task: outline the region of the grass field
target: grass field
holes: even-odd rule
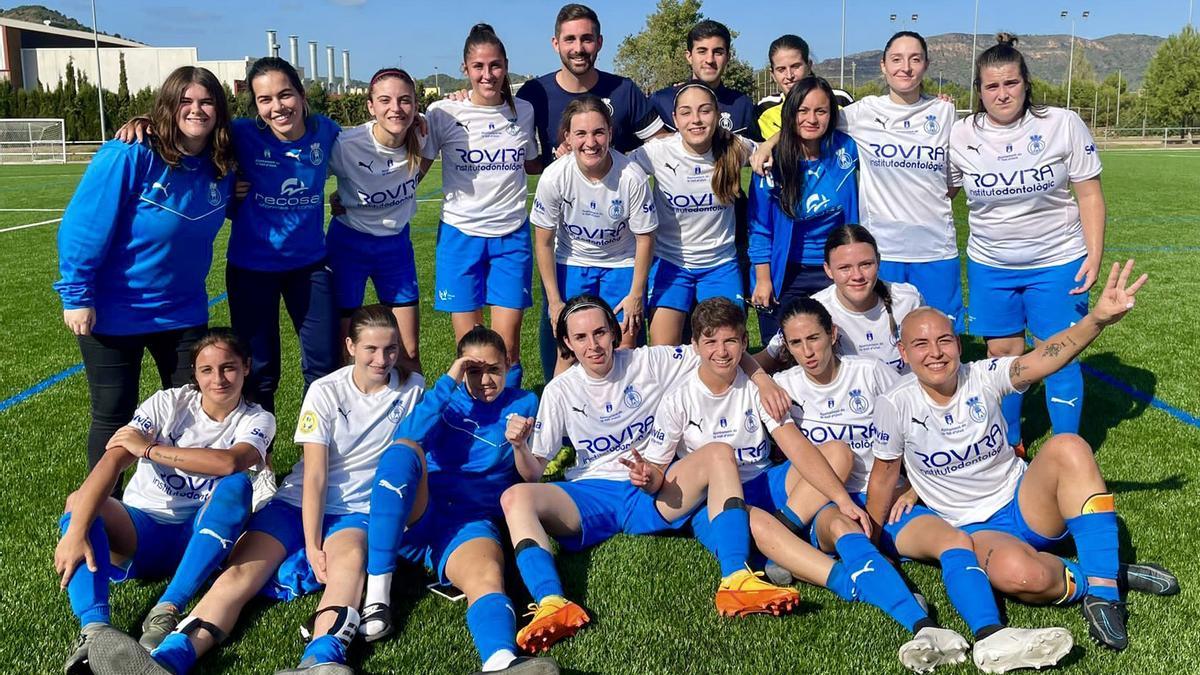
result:
[[[1118,151],[1104,153],[1104,181],[1109,211],[1106,260],[1131,257],[1152,277],[1131,317],[1107,332],[1082,358],[1088,369],[1084,435],[1092,442],[1123,516],[1122,558],[1161,562],[1177,572],[1185,590],[1176,598],[1133,597],[1130,602],[1132,646],[1119,656],[1090,645],[1078,610],[1007,605],[1009,622],[1024,626],[1066,625],[1079,644],[1060,670],[1073,673],[1179,673],[1200,671],[1200,579],[1197,480],[1200,476],[1200,368],[1196,367],[1195,327],[1200,319],[1200,268],[1189,265],[1200,253],[1200,152]],[[57,672],[78,630],[50,565],[63,498],[84,479],[88,397],[83,374],[73,374],[18,402],[13,397],[80,362],[78,347],[61,323],[61,306],[50,285],[57,277],[54,222],[8,232],[4,229],[60,218],[83,166],[0,167],[0,317],[6,338],[0,344],[0,436],[6,485],[0,493],[0,673]],[[712,606],[718,567],[699,544],[689,539],[621,536],[591,551],[559,558],[568,594],[590,608],[595,623],[551,652],[566,670],[576,672],[793,672],[848,673],[903,672],[894,654],[907,634],[874,607],[841,603],[825,590],[802,587],[803,610],[786,618],[719,619]],[[463,618],[464,607],[424,593],[424,578],[415,571],[398,584],[398,635],[376,646],[354,645],[351,662],[364,673],[473,672],[479,665]],[[294,665],[303,646],[296,628],[316,606],[316,595],[290,604],[252,603],[231,643],[202,661],[198,672],[263,673]],[[422,355],[430,380],[449,366],[453,351],[449,319],[431,310],[432,260],[440,194],[436,172],[421,187],[422,204],[412,229],[422,284]],[[280,476],[298,457],[289,439],[296,423],[301,386],[295,337],[284,334],[284,380],[277,398],[280,431],[274,460]],[[113,618],[119,628],[136,628],[165,584],[133,581],[113,589]],[[903,567],[949,627],[968,632],[949,604],[935,569],[909,563]],[[1026,398],[1026,439],[1045,440],[1049,428],[1040,388]],[[540,390],[535,321],[527,318],[524,339],[527,386]],[[222,294],[226,230],[222,230],[209,282],[210,297]],[[215,302],[210,324],[228,324],[227,304]],[[142,381],[143,399],[156,387],[148,361]],[[518,581],[509,585],[516,602],[528,599]],[[956,206],[962,236],[965,217],[961,200]],[[981,354],[979,342],[971,339],[968,354]],[[1149,403],[1151,398],[1173,408],[1177,415]],[[970,665],[943,672],[977,672]]]

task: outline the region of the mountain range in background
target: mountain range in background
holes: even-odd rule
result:
[[[0,7],[0,18],[6,18],[34,23],[42,24],[46,21],[50,21],[53,27],[92,33],[92,27],[84,24],[55,10],[39,5],[22,5],[6,10]],[[100,31],[100,34],[114,37],[123,38],[120,34],[111,34]]]
[[[1138,34],[1116,34],[1093,40],[1076,37],[1075,51],[1082,51],[1100,81],[1119,70],[1130,91],[1139,88],[1151,58],[1165,38]],[[967,87],[972,77],[972,34],[948,33],[926,37],[929,49],[930,65],[926,75],[927,80],[936,82],[938,77]],[[1017,47],[1025,56],[1033,77],[1055,84],[1065,84],[1070,51],[1070,35],[1021,35]],[[857,85],[880,78],[879,63],[883,50],[873,50],[846,55],[845,84],[851,86],[853,64],[857,64]],[[816,62],[814,70],[831,81],[839,76],[840,60],[835,57]],[[995,43],[992,34],[979,34],[977,47],[980,52]]]

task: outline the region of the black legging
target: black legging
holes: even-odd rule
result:
[[[144,351],[148,349],[157,366],[162,388],[183,386],[189,382],[191,373],[190,352],[193,344],[207,332],[207,325],[138,335],[94,335],[78,337],[89,387],[92,417],[88,437],[88,453],[89,469],[95,466],[104,453],[107,443],[118,429],[130,422],[137,407],[141,367]]]

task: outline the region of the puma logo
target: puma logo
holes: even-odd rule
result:
[[[881,128],[886,128],[887,124],[887,120],[879,117],[875,117],[874,120],[877,124],[879,124]]]
[[[358,166],[364,168],[369,172],[373,172],[373,160],[369,162],[365,162],[359,161],[357,162]]]
[[[668,162],[664,162],[664,166],[672,171],[673,175],[677,175],[678,164],[674,165],[674,166]]]
[[[386,479],[383,479],[378,482],[378,486],[396,493],[402,498],[404,497],[404,489],[408,484],[404,484],[399,487],[395,486]]]
[[[349,422],[348,418],[350,411],[339,406],[338,409],[338,413],[342,415],[347,424]]]
[[[580,414],[585,417],[589,417],[584,407],[580,407],[570,406],[572,411]]]
[[[1078,397],[1073,398],[1069,399],[1063,399],[1056,397],[1051,397],[1050,400],[1051,403],[1056,403],[1065,405],[1069,406],[1073,408],[1076,407],[1076,402],[1078,401]]]
[[[199,535],[205,535],[210,536],[216,539],[221,543],[222,549],[226,549],[234,543],[232,539],[225,539],[213,530],[208,528],[203,528],[196,533]]]
[[[164,196],[165,197],[169,197],[168,188],[170,184],[155,181],[152,185],[150,191],[152,192],[155,190],[161,190]]]
[[[564,197],[561,200],[564,204],[573,208],[574,204],[574,199],[568,199]]]
[[[465,130],[469,131],[469,128],[468,123],[461,122],[456,120],[454,123],[455,125],[464,129]]]
[[[702,422],[703,424],[703,419],[701,418],[700,422],[698,422],[688,419],[688,427],[694,426],[698,429],[700,433],[703,433]]]
[[[967,145],[967,149],[976,152],[976,154],[981,154],[980,147],[981,146],[975,145],[977,146]]]
[[[873,567],[873,561],[868,560],[862,568],[852,573],[850,576],[852,583],[857,583],[857,578],[863,574],[876,571]]]
[[[922,419],[923,420],[918,420],[914,417],[911,418],[912,423],[920,425],[928,431],[928,428],[926,423],[927,417]]]

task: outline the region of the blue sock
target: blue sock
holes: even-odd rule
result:
[[[1089,594],[1089,586],[1086,576],[1078,563],[1067,558],[1059,557],[1064,565],[1064,570],[1066,589],[1064,596],[1053,604],[1063,605],[1072,604],[1079,601],[1085,596]]]
[[[318,664],[329,663],[346,664],[346,646],[339,639],[332,635],[322,635],[309,642],[303,652],[300,663],[301,667],[306,667]]]
[[[1079,433],[1083,401],[1084,386],[1081,368],[1078,361],[1074,361],[1045,379],[1045,391],[1048,410],[1054,433]]]
[[[539,603],[546,597],[550,595],[563,596],[562,584],[558,574],[553,557],[550,552],[538,545],[530,539],[520,541],[516,548],[516,562],[520,575],[534,600]]]
[[[496,592],[478,598],[467,610],[466,621],[481,661],[485,661],[499,650],[508,650],[516,655],[517,649],[514,636],[517,630],[514,609],[510,600],[505,594]]]
[[[836,561],[831,570],[824,586],[841,599],[847,602],[853,602],[857,600],[856,591],[844,564],[840,561]]]
[[[911,632],[915,632],[914,628],[918,622],[929,617],[916,601],[897,571],[863,533],[849,533],[835,541],[835,548],[845,565],[851,580],[858,590],[858,596],[863,600],[881,609]]]
[[[716,549],[722,578],[745,568],[750,553],[749,514],[740,503],[736,506],[728,506],[711,521],[711,530]]]
[[[413,448],[401,443],[389,448],[380,459],[371,493],[368,529],[368,548],[367,573],[373,575],[390,573],[395,570],[397,556],[423,471],[421,459]]]
[[[160,664],[177,675],[184,675],[191,670],[197,659],[197,654],[187,635],[176,632],[167,635],[158,647],[151,652],[151,657]]]
[[[253,488],[248,475],[244,473],[237,473],[219,479],[208,500],[197,515],[192,534],[176,571],[158,602],[171,604],[179,611],[183,610],[204,582],[229,555],[251,512]]]
[[[109,587],[110,548],[102,520],[98,515],[93,521],[87,533],[87,538],[91,546],[98,569],[94,572],[88,569],[86,560],[81,560],[68,583],[67,591],[72,612],[78,617],[81,627],[91,623],[110,624]],[[70,522],[71,514],[64,514],[60,519],[60,535],[65,533]]]
[[[520,388],[521,386],[523,375],[523,369],[521,363],[519,362],[511,365],[506,375],[505,384],[505,388]]]
[[[1111,508],[1112,494],[1098,496],[1108,503],[1100,507],[1110,509],[1088,512],[1088,506],[1097,500],[1097,496],[1092,498],[1085,505],[1085,513],[1066,520],[1066,525],[1075,543],[1078,556],[1080,570],[1085,581],[1089,578],[1116,580],[1119,568],[1118,547],[1118,529],[1116,513]],[[1087,593],[1111,601],[1119,601],[1119,593],[1116,586],[1107,586],[1088,582]]]
[[[1015,393],[1003,397],[1001,401],[1001,410],[1007,426],[1007,439],[1009,444],[1014,446],[1021,442],[1021,409],[1023,394]]]
[[[985,628],[1001,625],[999,613],[989,579],[979,564],[976,554],[972,550],[957,548],[944,551],[940,557],[943,581],[950,600],[975,635]]]

